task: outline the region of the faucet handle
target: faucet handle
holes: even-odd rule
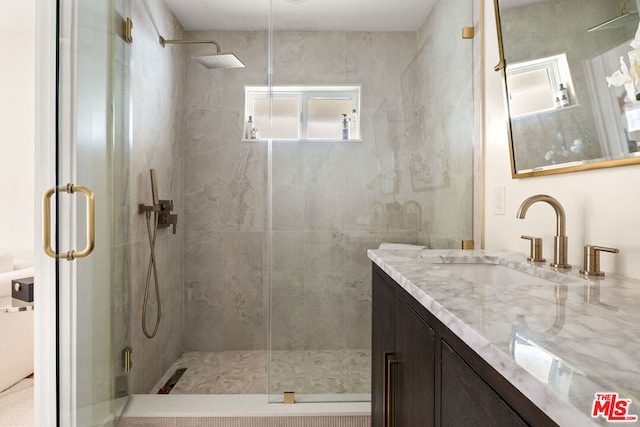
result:
[[[599,246],[593,245],[584,245],[584,269],[579,272],[584,275],[599,276],[604,276],[604,272],[600,271],[600,252],[619,253],[619,249]]]
[[[542,239],[538,237],[528,236],[523,234],[520,238],[531,241],[530,248],[530,255],[527,259],[528,261],[537,262],[546,262],[542,255]]]

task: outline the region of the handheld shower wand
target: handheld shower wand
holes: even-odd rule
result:
[[[150,169],[151,187],[153,204],[149,206],[142,204],[139,205],[139,213],[144,213],[146,217],[147,227],[150,249],[149,263],[146,280],[143,304],[142,317],[142,328],[146,337],[151,339],[156,335],[159,327],[161,316],[161,300],[155,252],[156,239],[158,228],[167,227],[173,224],[173,234],[176,234],[177,215],[170,212],[173,210],[173,200],[160,200],[159,196],[157,178],[155,169]],[[154,328],[152,332],[148,332],[146,319],[149,297],[149,291],[152,273],[153,276],[157,306],[157,314]],[[151,222],[152,212],[153,214],[153,225]]]
[[[153,206],[159,205],[158,187],[156,173],[155,169],[150,169],[152,195]]]
[[[147,338],[153,338],[157,333],[161,317],[161,302],[156,262],[155,253],[155,248],[158,225],[158,213],[160,209],[157,180],[155,169],[151,169],[150,172],[152,195],[153,205],[144,209],[146,218],[148,235],[150,247],[150,255],[143,302],[142,319],[142,326],[143,332]],[[157,312],[155,325],[151,334],[147,329],[146,318],[149,296],[149,290],[151,277],[151,273],[153,273],[157,306]],[[151,223],[151,215],[152,211],[154,218],[152,227]],[[141,211],[144,206],[140,206]]]

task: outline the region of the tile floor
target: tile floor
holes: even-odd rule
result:
[[[173,394],[266,394],[271,382],[270,394],[281,394],[285,391],[293,391],[297,394],[351,394],[370,393],[370,350],[311,350],[307,351],[274,351],[269,361],[269,352],[263,351],[185,352],[170,368],[150,392],[155,394],[180,367],[186,370],[171,392]],[[271,370],[271,378],[269,382],[269,365]]]

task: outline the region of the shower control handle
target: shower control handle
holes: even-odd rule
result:
[[[172,226],[172,233],[176,235],[176,228],[178,220],[177,218],[177,214],[172,213],[174,206],[173,200],[160,200],[159,198],[158,183],[155,169],[150,169],[150,174],[152,197],[152,205],[139,204],[139,214],[155,212],[157,215],[157,227],[162,228]]]

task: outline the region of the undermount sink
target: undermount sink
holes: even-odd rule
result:
[[[505,285],[540,285],[581,284],[582,281],[564,276],[560,276],[558,281],[551,280],[529,274],[498,264],[476,263],[448,263],[446,264],[438,264],[438,266],[447,271],[468,281],[480,284]]]

